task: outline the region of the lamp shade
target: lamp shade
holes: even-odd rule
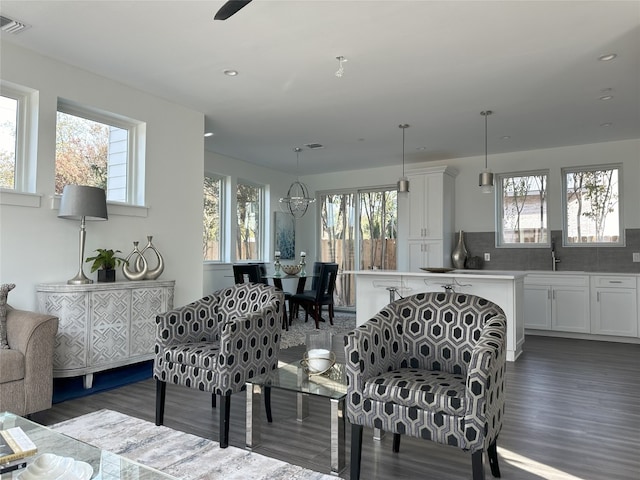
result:
[[[108,217],[105,192],[102,188],[80,185],[67,185],[64,187],[59,210],[58,217],[73,220],[82,220],[83,216],[86,220],[107,220]]]

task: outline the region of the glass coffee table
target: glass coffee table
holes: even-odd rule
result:
[[[90,445],[11,413],[5,412],[0,412],[0,429],[5,429],[13,427],[20,427],[37,446],[38,452],[25,460],[30,464],[39,454],[50,453],[88,463],[93,469],[92,480],[118,480],[125,479],[148,480],[167,480],[176,478],[149,467],[144,466],[121,456]],[[0,475],[1,480],[16,479],[25,470],[24,468],[16,471]]]
[[[331,435],[331,474],[338,475],[345,469],[345,420],[344,409],[347,389],[344,364],[336,363],[327,373],[320,375],[308,375],[298,361],[290,364],[286,364],[269,373],[251,378],[246,384],[247,397],[246,408],[246,446],[250,451],[260,445],[260,435],[262,394],[265,387],[280,389],[297,393],[297,420],[301,422],[308,416],[308,396],[315,396],[329,399],[331,407],[330,413]]]

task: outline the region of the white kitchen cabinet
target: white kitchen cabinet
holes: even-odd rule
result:
[[[591,332],[589,279],[589,275],[564,275],[560,274],[544,275],[529,274],[525,280],[525,328],[550,330],[562,332],[585,333]]]
[[[454,215],[454,194],[456,170],[450,167],[436,167],[414,171],[407,176],[410,182],[410,192],[405,196],[400,194],[399,199],[398,264],[400,269],[419,272],[421,267],[441,267],[450,266],[451,262],[450,256],[453,241]]]
[[[41,284],[35,287],[39,311],[58,316],[59,322],[54,352],[53,377],[69,377],[83,375],[85,388],[92,387],[93,373],[146,360],[153,358],[155,341],[155,316],[173,308],[174,281],[147,280],[140,281],[105,283],[94,283],[85,285]]]
[[[637,288],[636,277],[628,276],[617,276],[607,275],[605,276],[593,276],[591,288],[591,333],[596,334],[634,337],[638,336]]]

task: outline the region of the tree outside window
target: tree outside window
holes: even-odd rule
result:
[[[498,175],[498,184],[500,188],[498,192],[499,213],[499,230],[498,245],[502,246],[515,245],[522,246],[545,245],[549,243],[548,233],[547,200],[548,176],[546,172],[531,172],[505,175]]]
[[[237,210],[236,251],[236,260],[260,260],[263,252],[262,244],[263,206],[264,191],[263,187],[240,182],[238,182],[236,194]]]
[[[619,182],[620,166],[578,169],[563,169],[563,176],[564,190],[565,244],[623,244],[622,227],[621,195]]]
[[[204,176],[204,189],[203,228],[203,257],[205,261],[221,261],[222,257],[222,245],[221,238],[222,218],[221,214],[222,208],[222,195],[224,182],[221,177],[211,176]]]
[[[18,114],[18,100],[5,96],[0,96],[0,187],[3,188],[15,189],[16,147],[18,122],[17,118]]]

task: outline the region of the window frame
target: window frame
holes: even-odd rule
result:
[[[35,161],[37,157],[35,153],[35,146],[32,141],[33,135],[32,129],[34,124],[33,111],[34,107],[37,103],[35,91],[5,82],[0,80],[0,95],[17,101],[16,122],[16,128],[14,176],[14,188],[4,187],[0,188],[3,192],[36,193],[36,168]]]
[[[254,181],[238,178],[235,185],[234,197],[235,201],[235,211],[233,216],[235,223],[236,238],[237,238],[237,230],[239,226],[238,221],[238,209],[237,196],[239,185],[245,185],[260,189],[259,200],[259,218],[257,223],[258,235],[256,235],[256,258],[252,258],[244,259],[238,258],[236,240],[232,240],[233,247],[229,249],[235,261],[240,262],[253,262],[257,261],[261,262],[265,261],[266,257],[265,247],[267,243],[267,234],[266,230],[267,224],[266,216],[268,211],[266,203],[267,201],[267,185],[259,183]]]
[[[128,131],[127,147],[126,186],[126,198],[124,202],[107,199],[108,203],[130,206],[145,206],[145,146],[146,124],[142,122],[121,115],[80,104],[66,99],[58,98],[56,114],[59,112],[123,129]],[[57,132],[57,121],[56,123],[56,134]]]
[[[624,247],[626,244],[626,230],[624,222],[624,218],[623,171],[623,163],[615,163],[613,164],[601,164],[571,167],[565,167],[561,169],[562,183],[562,210],[563,232],[563,246],[568,248],[575,247],[579,248],[590,247]],[[619,229],[617,242],[568,242],[568,236],[569,232],[568,225],[567,182],[567,174],[572,173],[587,172],[609,170],[617,169],[618,205],[618,221]]]
[[[541,169],[539,170],[534,170],[500,173],[495,175],[496,181],[496,238],[495,237],[496,248],[551,248],[551,230],[549,226],[549,210],[550,191],[549,187],[550,173],[548,169]],[[546,242],[533,242],[511,243],[504,242],[504,232],[503,228],[504,222],[504,191],[502,187],[504,178],[532,176],[546,176],[546,192],[545,196],[546,210],[546,222],[545,226],[546,232]]]
[[[203,262],[207,264],[211,263],[212,264],[224,263],[228,258],[227,247],[228,238],[225,232],[228,232],[228,217],[227,213],[228,195],[228,190],[229,178],[223,175],[213,173],[209,172],[205,172],[203,178],[203,189],[204,187],[204,178],[211,178],[220,181],[220,185],[219,192],[220,198],[218,199],[220,231],[219,240],[219,247],[218,252],[219,256],[219,260],[214,260],[203,258]],[[203,217],[204,215],[204,190],[203,192]]]

